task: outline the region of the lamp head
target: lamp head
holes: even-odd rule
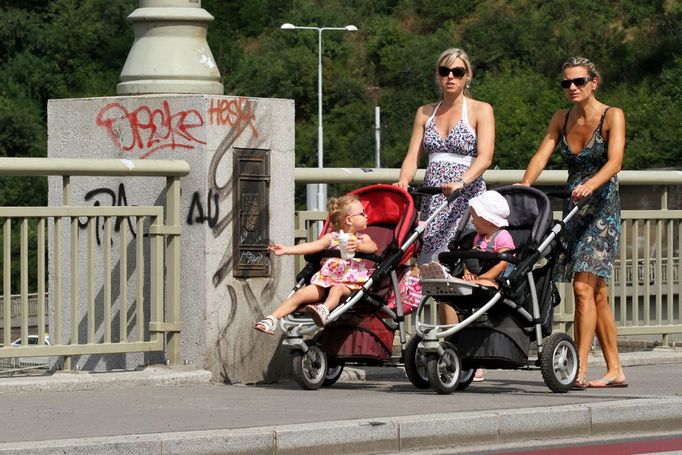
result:
[[[356,26],[352,25],[348,25],[343,28],[347,31],[354,32],[358,31],[358,28]]]
[[[285,23],[281,25],[281,29],[288,30],[292,30],[296,29],[296,26],[290,23]]]

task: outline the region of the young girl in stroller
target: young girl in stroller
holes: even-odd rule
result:
[[[302,305],[318,302],[324,299],[323,303],[306,307],[306,312],[315,322],[317,326],[324,326],[329,313],[338,306],[339,302],[350,295],[353,290],[359,289],[374,271],[374,262],[359,258],[346,259],[334,257],[325,258],[322,268],[310,279],[310,284],[300,289],[276,308],[270,315],[256,324],[254,329],[273,335],[280,319],[290,314]],[[301,255],[321,252],[326,249],[339,248],[341,232],[350,234],[345,250],[352,254],[358,252],[373,254],[377,251],[378,247],[368,234],[361,232],[367,228],[367,216],[361,201],[356,195],[347,194],[339,198],[330,198],[328,205],[329,217],[334,229],[314,241],[291,246],[276,244],[270,245],[269,250],[278,256],[285,255]]]
[[[496,191],[489,190],[474,198],[469,201],[471,222],[476,230],[476,235],[473,241],[473,250],[501,253],[514,250],[515,246],[511,234],[503,228],[509,225],[507,219],[510,213],[509,205],[504,197]],[[509,263],[502,260],[487,267],[472,270],[465,264],[461,278],[472,283],[495,288],[499,287],[497,280],[509,267]],[[426,279],[448,279],[452,277],[439,262],[431,262],[423,265],[420,270],[421,276]],[[439,318],[443,324],[455,324],[460,320],[453,308],[441,306]],[[484,370],[480,368],[475,371],[474,382],[484,381]]]

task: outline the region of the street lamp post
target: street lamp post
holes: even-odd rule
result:
[[[281,29],[288,30],[304,29],[305,30],[316,30],[318,33],[318,168],[324,168],[323,133],[322,106],[322,31],[333,30],[355,32],[359,29],[353,25],[347,25],[343,27],[324,27],[302,26],[297,26],[290,23],[286,23],[281,26]],[[321,211],[325,209],[326,191],[326,184],[317,184],[317,205],[316,209]]]

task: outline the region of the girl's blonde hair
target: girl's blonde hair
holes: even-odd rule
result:
[[[465,85],[464,94],[468,96],[470,95],[470,84],[473,78],[473,70],[468,56],[465,51],[459,48],[450,48],[441,53],[436,62],[435,69],[437,74],[439,66],[450,66],[458,57],[464,62],[465,66],[467,80]]]
[[[360,199],[355,195],[347,194],[338,198],[331,198],[329,199],[327,208],[331,223],[333,225],[334,229],[338,231],[344,227],[344,221],[350,209],[351,204],[356,201],[360,202]]]

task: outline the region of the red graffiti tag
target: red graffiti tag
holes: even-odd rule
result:
[[[190,130],[203,126],[204,122],[202,115],[197,110],[191,109],[173,114],[167,100],[163,100],[162,109],[153,109],[145,105],[138,107],[134,112],[128,112],[126,108],[119,103],[112,103],[105,106],[97,115],[96,124],[101,127],[105,128],[113,143],[125,153],[135,153],[142,152],[139,158],[144,159],[156,152],[165,149],[194,149],[195,144],[207,144],[193,135]],[[124,138],[130,138],[130,143],[123,143]]]
[[[242,97],[235,99],[210,99],[210,106],[208,111],[210,123],[216,125],[228,125],[240,132],[248,126],[251,130],[254,137],[258,137],[258,132],[254,124],[255,116],[252,101]]]

